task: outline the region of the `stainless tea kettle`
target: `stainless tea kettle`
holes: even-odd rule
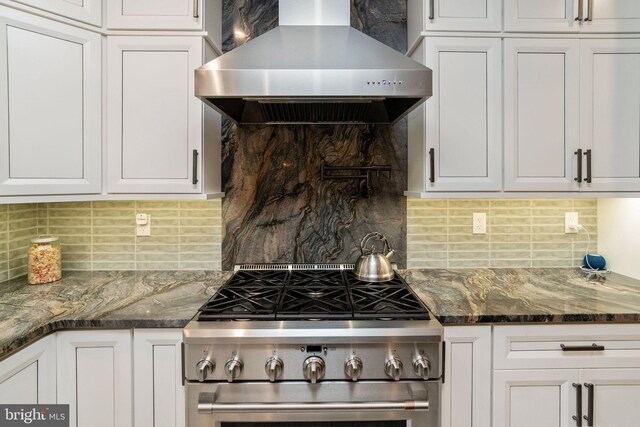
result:
[[[385,282],[394,278],[395,274],[391,264],[388,258],[394,254],[394,250],[390,246],[386,238],[381,233],[373,232],[366,235],[361,242],[360,246],[362,254],[357,261],[354,268],[354,275],[358,280],[370,282]],[[369,250],[366,246],[367,241],[376,236],[383,244],[382,253],[377,253],[373,245]]]

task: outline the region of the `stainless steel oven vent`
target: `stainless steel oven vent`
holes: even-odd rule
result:
[[[327,100],[322,102],[279,102],[275,101],[265,102],[259,102],[264,121],[269,124],[282,123],[365,123],[370,115],[372,104],[371,100],[351,102],[342,100],[331,101]]]
[[[349,26],[350,0],[280,0],[280,26],[242,45],[195,70],[195,93],[205,103],[240,124],[330,123],[394,123],[432,95],[432,73],[430,69],[380,42]]]

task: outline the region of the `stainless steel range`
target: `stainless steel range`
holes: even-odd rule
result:
[[[274,425],[282,423],[304,426],[333,422],[343,426],[392,426],[435,427],[440,425],[440,390],[442,378],[442,328],[398,274],[390,282],[370,283],[356,280],[351,265],[267,265],[238,265],[235,273],[204,306],[184,330],[184,370],[187,392],[187,427]]]

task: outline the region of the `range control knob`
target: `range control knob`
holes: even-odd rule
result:
[[[265,366],[265,371],[268,377],[270,382],[274,382],[282,375],[284,365],[283,360],[276,356],[272,356],[266,361]]]
[[[353,382],[357,382],[361,375],[363,366],[363,362],[359,357],[354,355],[349,357],[346,361],[344,370],[347,377],[351,379]]]
[[[227,379],[229,383],[233,382],[241,373],[243,368],[243,364],[241,360],[236,356],[227,361],[225,365],[225,372]]]
[[[403,366],[402,362],[399,357],[395,356],[390,357],[392,358],[387,359],[385,366],[385,372],[387,376],[395,380],[395,381],[399,381],[402,373]]]
[[[204,382],[210,373],[214,372],[215,366],[215,361],[208,359],[202,359],[197,363],[196,367],[198,375],[198,382]]]
[[[426,357],[421,355],[417,355],[413,361],[413,368],[415,373],[420,377],[425,380],[429,379],[430,371],[431,367],[429,359]]]
[[[303,373],[305,377],[309,381],[314,384],[319,380],[323,378],[325,374],[325,364],[324,360],[320,357],[316,356],[311,356],[306,359],[303,364]]]

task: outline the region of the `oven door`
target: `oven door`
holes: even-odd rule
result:
[[[257,383],[187,383],[187,427],[273,427],[277,426],[296,427],[308,426],[373,427],[438,427],[440,423],[440,381],[358,382],[327,382],[315,384],[305,382]]]

